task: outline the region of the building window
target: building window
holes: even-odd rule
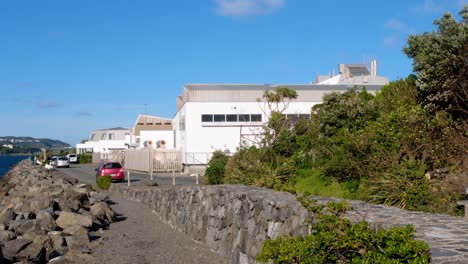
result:
[[[252,114],[251,117],[251,121],[254,122],[261,122],[262,120],[262,115],[260,114]]]
[[[243,114],[239,115],[239,122],[250,122],[250,115],[248,114]]]
[[[108,134],[104,133],[101,135],[101,140],[105,140],[107,135]]]
[[[164,125],[171,125],[171,122],[165,122]]]
[[[144,123],[140,122],[138,122],[137,125],[144,125]]]
[[[215,114],[214,117],[214,122],[225,122],[225,115],[223,115]]]
[[[90,138],[90,141],[92,141],[96,139],[96,134],[92,134]]]
[[[114,140],[115,138],[115,134],[113,133],[109,133],[109,138],[108,136],[109,140]]]
[[[229,122],[237,122],[238,120],[238,116],[234,114],[235,115],[231,114],[227,114],[229,115],[226,115],[226,121]]]
[[[202,115],[202,122],[213,122],[213,115],[209,115],[206,114]]]

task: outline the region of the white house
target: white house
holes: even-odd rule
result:
[[[116,127],[116,128],[101,129],[92,131],[88,140],[84,143],[76,144],[77,154],[80,154],[85,152],[89,152],[110,153],[114,151],[123,150],[128,148],[132,141],[131,138],[131,128]]]
[[[174,132],[172,128],[172,119],[162,118],[157,116],[147,115],[142,115],[140,114],[135,122],[135,124],[132,130],[132,135],[134,136],[136,145],[137,145],[141,148],[147,147],[158,148],[174,148]]]

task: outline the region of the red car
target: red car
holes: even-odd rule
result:
[[[125,178],[124,173],[124,169],[120,163],[118,162],[102,162],[104,163],[100,163],[97,169],[95,169],[96,173],[96,180],[100,177],[107,175],[111,176],[112,180],[119,181],[123,181]]]

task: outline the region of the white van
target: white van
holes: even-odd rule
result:
[[[78,159],[77,154],[68,154],[67,157],[70,163],[77,163],[78,161]]]

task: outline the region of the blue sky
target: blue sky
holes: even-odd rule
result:
[[[304,0],[178,0],[169,1],[145,0],[0,0],[0,121],[0,135],[44,137],[62,140],[73,145],[88,137],[91,130],[119,126],[131,127],[140,112],[171,118],[175,113],[175,99],[186,83],[309,83],[318,74],[327,74],[341,63],[368,63],[373,59],[379,60],[379,74],[394,80],[411,74],[411,62],[401,51],[408,35],[433,30],[433,21],[446,12],[456,15],[463,5],[468,4],[468,0],[417,0],[411,1],[355,0],[316,1]]]

